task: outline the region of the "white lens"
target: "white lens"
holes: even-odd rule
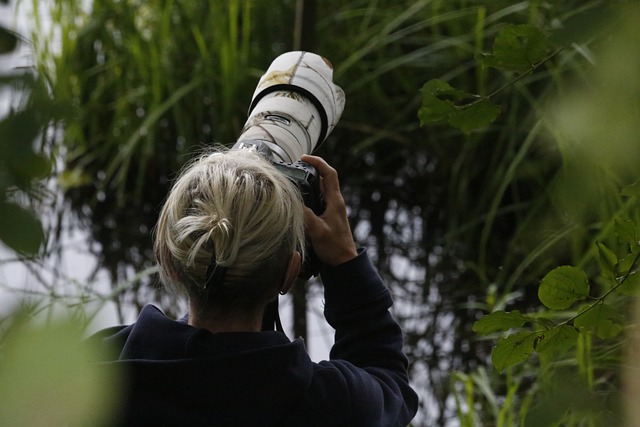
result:
[[[266,142],[280,159],[289,162],[297,161],[302,154],[309,154],[323,141],[336,125],[343,111],[345,102],[344,91],[332,82],[333,70],[331,64],[324,58],[316,54],[305,52],[288,52],[276,58],[262,77],[254,93],[248,119],[239,140],[257,140]]]

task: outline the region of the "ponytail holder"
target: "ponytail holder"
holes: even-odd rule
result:
[[[215,253],[215,248],[213,248],[212,253],[211,260],[207,269],[205,277],[205,290],[213,289],[216,285],[219,286],[223,284],[228,267],[218,265],[216,260]]]

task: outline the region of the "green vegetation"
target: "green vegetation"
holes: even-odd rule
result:
[[[33,184],[33,180],[46,177],[50,170],[49,158],[41,153],[34,145],[39,135],[47,125],[52,116],[53,108],[40,81],[29,72],[11,72],[0,74],[0,90],[4,91],[17,88],[30,95],[30,101],[17,111],[12,109],[6,117],[0,118],[0,218],[0,240],[14,250],[29,255],[37,254],[44,237],[42,226],[34,214],[19,203],[25,194],[35,198],[38,192]],[[12,52],[18,45],[18,36],[5,28],[0,27],[0,55]]]
[[[85,301],[114,300],[122,310],[156,300],[176,315],[180,306],[156,287],[150,235],[159,207],[178,168],[201,148],[213,142],[232,143],[240,131],[256,80],[276,54],[303,48],[325,55],[335,66],[335,79],[345,90],[348,105],[338,127],[318,152],[340,171],[355,236],[370,252],[397,300],[397,315],[405,329],[412,376],[425,405],[414,425],[579,426],[620,425],[625,414],[623,394],[633,397],[635,361],[624,357],[633,349],[640,249],[639,170],[640,99],[639,12],[637,3],[612,0],[542,2],[537,0],[430,0],[272,1],[100,0],[85,10],[74,0],[53,0],[49,6],[32,3],[55,21],[50,32],[38,19],[32,36],[38,63],[36,75],[3,76],[0,84],[26,83],[24,107],[0,121],[0,215],[10,219],[0,226],[0,239],[26,256],[48,256],[70,214],[89,232],[94,252],[113,284],[107,296],[85,283],[76,307],[82,311]],[[37,178],[48,174],[65,199],[47,211]],[[42,229],[31,212],[42,211],[60,221]],[[61,299],[55,289],[30,312],[42,311]],[[296,21],[296,6],[314,7],[311,21]],[[0,48],[14,49],[16,38],[0,29]],[[55,132],[42,133],[48,123]]]

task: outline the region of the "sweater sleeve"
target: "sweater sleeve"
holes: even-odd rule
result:
[[[321,276],[325,289],[325,316],[328,322],[335,330],[335,341],[330,354],[331,362],[343,372],[349,393],[353,424],[357,425],[366,419],[368,425],[407,425],[417,412],[418,397],[409,384],[407,372],[408,361],[403,351],[403,336],[401,328],[389,311],[392,301],[390,293],[371,263],[365,251],[360,249],[358,256],[347,263],[334,267],[322,267]]]

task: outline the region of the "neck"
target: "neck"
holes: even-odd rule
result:
[[[213,333],[230,332],[260,332],[262,328],[262,312],[251,315],[240,315],[235,313],[215,315],[204,317],[200,317],[196,315],[197,312],[191,304],[190,307],[189,325],[199,328],[205,329]]]

